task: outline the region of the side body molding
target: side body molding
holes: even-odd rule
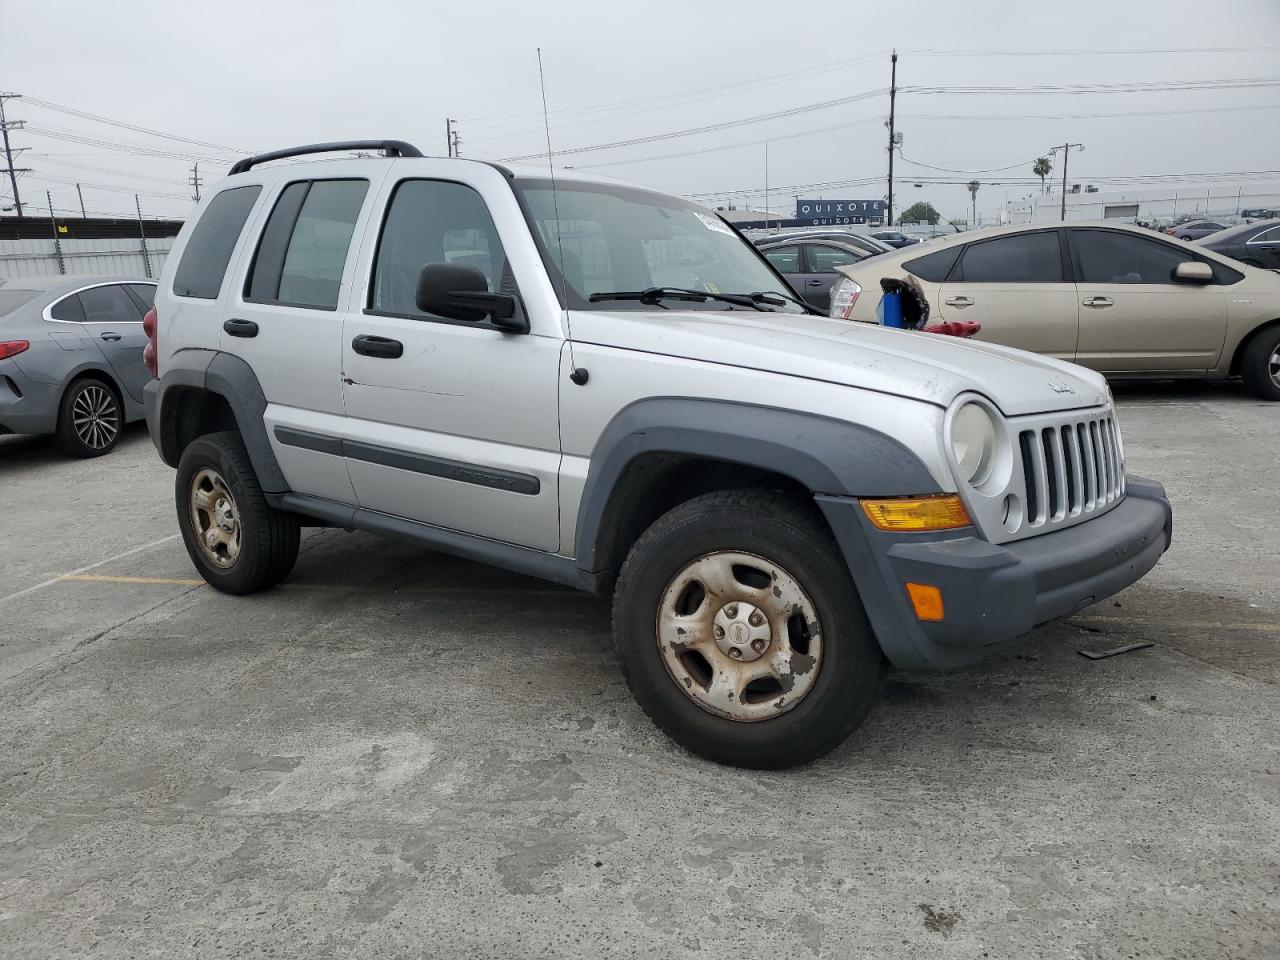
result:
[[[651,453],[686,454],[777,472],[804,485],[811,493],[844,496],[924,495],[941,491],[927,468],[913,452],[889,435],[869,427],[810,413],[731,401],[666,397],[640,400],[622,409],[604,430],[594,448],[579,510],[575,538],[578,567],[585,572],[597,572],[597,553],[604,539],[602,525],[609,523],[609,502],[628,466],[635,458]]]
[[[163,377],[148,384],[144,392],[148,425],[152,438],[165,462],[175,467],[181,454],[177,441],[178,411],[173,401],[185,389],[203,390],[222,396],[231,409],[263,490],[269,493],[284,493],[289,489],[269,442],[264,419],[267,402],[259,381],[248,363],[239,357],[216,350],[189,349],[179,351],[169,361]]]

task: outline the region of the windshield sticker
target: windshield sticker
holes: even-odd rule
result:
[[[704,282],[703,285],[707,292],[717,294],[722,292],[716,284],[709,280]]]
[[[733,232],[729,227],[717,218],[711,215],[703,213],[699,211],[694,211],[694,215],[710,230],[732,236]]]

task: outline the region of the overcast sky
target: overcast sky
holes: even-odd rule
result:
[[[905,137],[901,156],[930,166],[989,173],[945,173],[897,160],[897,209],[923,198],[953,218],[967,215],[970,196],[963,185],[930,184],[931,179],[979,180],[978,208],[987,215],[1036,187],[996,181],[1030,177],[1030,162],[1056,142],[1083,142],[1088,149],[1070,159],[1070,181],[1086,183],[1133,175],[1225,173],[1280,168],[1280,86],[1131,92],[964,95],[912,92],[911,87],[1079,85],[1280,78],[1280,4],[1277,0],[1029,3],[921,2],[820,4],[812,14],[775,0],[606,2],[351,2],[271,0],[209,2],[0,1],[0,90],[205,143],[252,150],[347,138],[401,138],[443,155],[445,117],[458,118],[463,156],[497,160],[545,150],[535,48],[542,46],[555,150],[670,134],[864,94],[866,99],[721,129],[563,156],[556,161],[716,203],[762,204],[766,138],[772,209],[793,210],[795,193],[865,200],[884,196],[885,183],[796,190],[797,185],[884,177],[890,48],[899,48],[897,122]],[[74,181],[81,180],[89,213],[131,211],[136,188],[147,214],[184,215],[191,157],[158,158],[65,139],[69,136],[208,158],[234,158],[238,151],[179,143],[60,112],[29,101],[9,100],[9,120],[24,119],[32,129],[12,133],[15,146],[30,147],[16,165],[34,169],[18,183],[25,203],[42,202],[47,188],[60,208],[77,207]],[[1203,178],[1159,183],[1163,190],[1205,190]],[[201,163],[207,186],[225,173],[226,162]],[[1155,48],[1232,48],[1232,52],[1138,53]]]

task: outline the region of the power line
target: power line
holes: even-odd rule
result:
[[[799,138],[846,129],[868,123],[882,121],[883,114],[859,119],[845,123],[807,130],[791,134],[779,135],[748,141],[741,141],[729,144],[670,154],[657,155],[591,164],[578,164],[573,169],[597,169],[616,166],[711,153],[741,147],[758,145]]]
[[[193,139],[137,125],[33,97],[27,96],[23,100],[33,105],[83,119],[172,141],[219,150],[225,150],[240,153],[251,153],[256,152],[242,147],[235,147]]]
[[[996,172],[1002,172],[1018,168],[1035,162],[1037,157],[1032,158],[1002,167],[982,169],[955,169],[936,166],[906,158],[899,149],[899,155],[904,162],[936,171],[961,174],[982,174]]]
[[[36,136],[68,142],[98,147],[135,155],[190,161],[198,160],[224,164],[229,164],[234,161],[228,158],[205,154],[172,151],[152,147],[142,144],[118,141],[54,127],[27,125],[26,132]]]
[[[142,175],[136,172],[126,172],[112,168],[57,159],[50,155],[42,152],[32,153],[32,156],[40,159],[45,163],[51,163],[60,167],[66,167],[109,175],[135,179]],[[145,179],[149,182],[183,186],[189,185],[189,181],[183,181],[146,175]]]
[[[653,135],[606,143],[567,148],[555,151],[555,156],[564,156],[637,145],[717,131],[831,108],[882,96],[887,92],[887,87],[856,94],[764,114]],[[542,158],[545,154],[538,153],[504,158],[505,163]]]
[[[914,55],[951,57],[979,56],[984,57],[1004,56],[1011,57],[1145,55],[1168,54],[1184,55],[1212,53],[1216,54],[1229,53],[1236,54],[1280,51],[1279,46],[1260,46],[1256,47],[1150,48],[1112,49],[1086,49],[1012,50],[1007,48],[995,49],[958,49],[954,50],[930,48],[910,49],[901,52]]]
[[[1261,77],[1206,80],[1185,80],[1082,84],[1056,84],[1021,86],[982,85],[962,86],[918,86],[901,88],[902,92],[924,95],[1046,95],[1055,94],[1078,95],[1178,91],[1255,89],[1280,85],[1280,78]]]
[[[1130,118],[1160,116],[1181,116],[1189,114],[1222,113],[1280,109],[1280,104],[1263,104],[1242,106],[1169,110],[1130,111],[1120,112],[1086,113],[1020,114],[918,114],[904,115],[904,119],[943,120],[999,120],[1080,119]]]

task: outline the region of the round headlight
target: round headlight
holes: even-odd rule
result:
[[[951,436],[952,451],[961,479],[973,486],[983,482],[989,473],[993,462],[997,437],[996,428],[989,413],[981,406],[975,403],[967,403],[957,411],[952,423]]]

